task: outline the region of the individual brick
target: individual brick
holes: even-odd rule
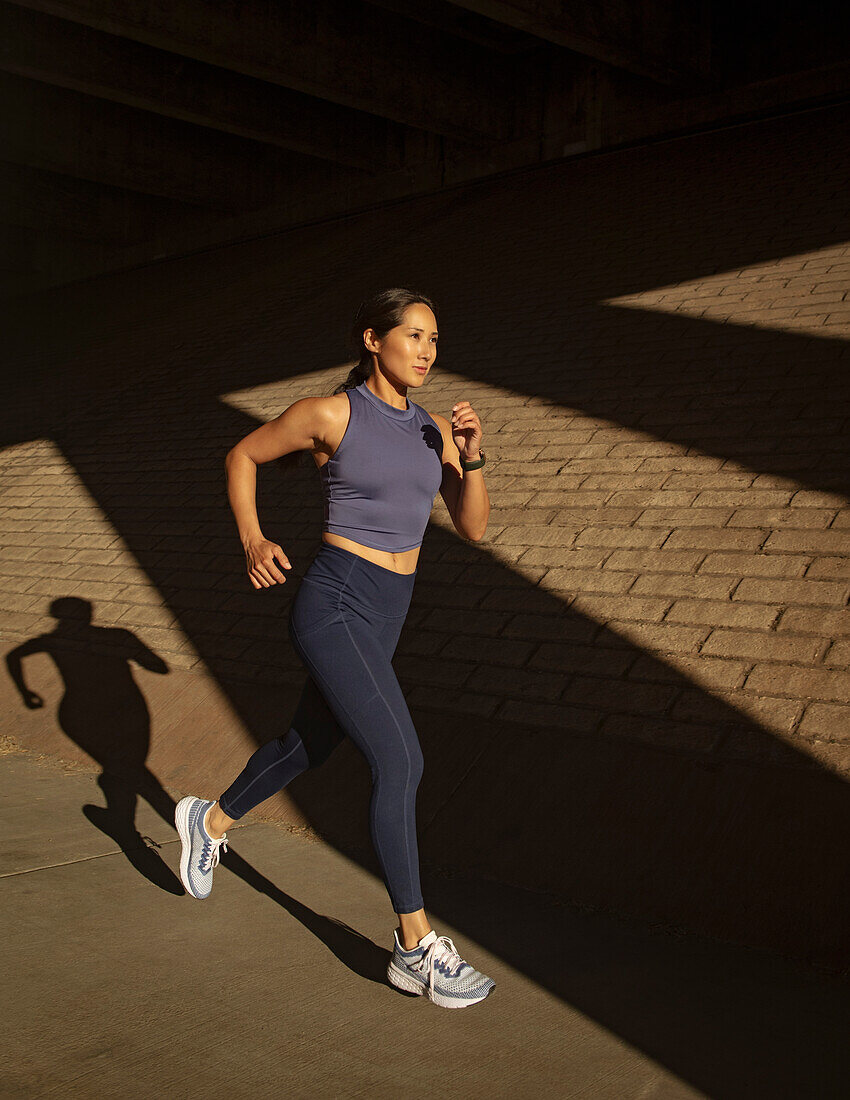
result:
[[[639,468],[640,472],[673,471],[677,473],[695,471],[699,473],[707,473],[719,469],[724,461],[720,458],[713,458],[706,456],[691,457],[680,455],[672,455],[668,457],[651,457],[645,459]]]
[[[811,663],[817,660],[825,644],[821,639],[773,632],[751,632],[743,630],[727,630],[719,629],[713,631],[701,648],[702,654],[724,657],[735,657],[748,658],[752,661],[773,661]]]
[[[850,585],[840,582],[809,580],[808,578],[771,580],[756,578],[745,578],[738,586],[732,596],[733,600],[810,606],[843,607],[850,592]]]
[[[629,509],[606,506],[591,509],[583,508],[567,508],[559,510],[552,521],[554,525],[573,526],[588,524],[604,527],[609,526],[619,529],[626,527],[632,523],[640,513],[640,509],[636,508]]]
[[[707,555],[697,571],[701,574],[724,574],[736,576],[787,577],[801,577],[812,559],[807,555],[730,552],[717,551]]]
[[[698,494],[693,502],[693,506],[699,508],[709,507],[740,508],[752,507],[756,509],[786,506],[790,502],[792,491],[757,489],[748,490],[738,489],[706,489]]]
[[[673,529],[664,543],[664,549],[684,549],[699,548],[705,551],[714,550],[758,550],[764,540],[764,533],[758,530],[698,527],[694,528],[681,527]]]
[[[792,696],[802,699],[812,699],[831,702],[850,702],[850,672],[811,667],[800,667],[788,665],[757,664],[748,677],[745,687],[748,692]]]
[[[630,590],[630,594],[678,597],[690,597],[710,599],[722,599],[728,596],[737,582],[734,578],[722,577],[653,574],[639,577]]]
[[[828,527],[833,517],[833,511],[826,509],[804,508],[742,508],[734,511],[727,523],[730,528],[744,527],[767,528],[790,528],[796,531],[800,529],[815,529]]]
[[[535,526],[517,524],[507,526],[494,541],[495,546],[518,544],[527,547],[535,547],[548,546],[559,548],[569,547],[573,541],[576,533],[573,529],[555,525]]]
[[[613,546],[618,547],[660,547],[670,532],[663,529],[626,527],[626,528],[595,527],[591,526],[577,533],[574,542],[575,547]]]
[[[850,665],[850,639],[840,639],[833,642],[825,656],[823,662],[826,666],[847,669]]]
[[[530,584],[535,586],[547,572],[546,566],[536,566],[529,564],[517,565],[508,569],[497,561],[488,564],[478,563],[466,567],[458,579],[456,587],[466,586],[471,590],[491,588],[518,587],[526,587]]]
[[[614,475],[609,473],[596,473],[587,475],[582,481],[581,485],[583,489],[603,489],[608,491],[617,490],[660,490],[663,484],[666,488],[665,474],[659,473],[633,472],[635,473],[622,473]]]
[[[638,470],[641,460],[637,458],[629,459],[593,458],[595,459],[570,459],[564,468],[569,472],[574,473],[580,472],[593,473],[602,473],[602,472],[631,474]]]
[[[646,440],[616,442],[611,448],[610,452],[612,457],[637,456],[653,456],[672,455],[679,456],[683,453],[680,444],[670,443],[659,440]]]
[[[763,547],[767,551],[788,551],[812,554],[850,554],[850,530],[833,530],[813,530],[807,531],[791,530],[773,531],[765,542]]]
[[[806,572],[806,578],[843,579],[850,581],[850,557],[823,557],[813,561]]]
[[[525,549],[519,561],[523,564],[542,565],[550,567],[560,567],[598,570],[611,552],[607,549],[590,548],[578,549],[567,547],[538,546]]]
[[[494,505],[489,513],[488,532],[491,525],[499,525],[506,531],[518,526],[531,530],[544,531],[553,521],[558,512],[558,508],[500,508]]]
[[[614,596],[577,594],[570,604],[572,610],[587,615],[602,623],[613,618],[626,620],[647,621],[661,621],[669,605],[669,600],[628,596]]]
[[[666,616],[665,621],[692,624],[705,624],[713,626],[729,626],[769,630],[779,614],[779,608],[760,604],[744,603],[736,603],[729,601],[681,599],[675,602]]]
[[[589,569],[553,568],[548,570],[539,582],[539,586],[544,589],[577,593],[595,592],[613,594],[626,592],[636,578],[631,574]]]
[[[708,628],[677,626],[665,621],[659,624],[613,620],[608,622],[596,642],[599,646],[617,647],[625,645],[639,647],[661,655],[673,653],[696,653],[701,642],[708,635]]]
[[[606,560],[604,566],[605,570],[620,570],[630,572],[686,574],[692,574],[704,556],[703,551],[643,550],[616,549]]]
[[[606,506],[636,509],[644,509],[650,507],[663,507],[674,508],[690,506],[695,496],[694,492],[677,492],[669,490],[623,490],[614,493],[607,502]]]
[[[822,491],[800,490],[795,492],[790,501],[791,507],[838,509],[846,506],[847,498],[842,494]]]
[[[830,703],[812,702],[807,706],[798,730],[801,736],[831,742],[850,742],[850,707]]]
[[[702,472],[676,473],[670,474],[664,481],[664,490],[692,490],[696,492],[712,489],[727,490],[734,488],[746,489],[752,486],[754,482],[754,474],[747,472],[735,472],[727,470],[721,470],[715,473]]]
[[[710,527],[719,528],[723,526],[732,514],[732,510],[724,508],[647,508],[634,520],[637,527],[665,527],[672,528],[695,527]]]
[[[782,614],[777,625],[777,631],[806,634],[815,634],[821,637],[844,636],[850,635],[850,609],[834,610],[820,610],[816,611],[806,608],[791,607],[786,609]]]

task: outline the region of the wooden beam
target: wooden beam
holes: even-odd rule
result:
[[[701,85],[710,79],[710,0],[695,0],[682,6],[666,0],[612,0],[602,5],[596,0],[451,0],[457,7],[500,22],[576,52],[672,88],[699,90]]]
[[[294,185],[308,191],[328,187],[340,179],[340,170],[331,164],[108,101],[0,72],[0,148],[6,161],[144,193],[230,212],[267,206]],[[348,168],[344,175],[359,179],[364,173]]]
[[[311,4],[298,0],[239,0],[238,4],[211,3],[198,0],[164,3],[159,0],[19,0],[19,5],[297,91],[405,125],[468,141],[510,139],[515,132],[511,93],[511,69],[503,57],[429,27],[414,25],[402,16],[351,0]]]
[[[405,145],[405,127],[389,121],[139,43],[11,4],[0,5],[0,70],[282,148],[370,172],[399,168]]]

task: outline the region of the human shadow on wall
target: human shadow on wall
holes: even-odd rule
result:
[[[132,632],[123,628],[95,626],[92,622],[92,603],[75,595],[52,599],[49,611],[57,620],[54,630],[30,639],[6,652],[7,670],[28,710],[44,707],[44,697],[29,685],[24,673],[24,658],[37,653],[48,653],[61,677],[64,690],[55,715],[62,731],[102,768],[97,781],[107,805],[85,805],[81,809],[89,821],[118,844],[131,864],[145,877],[165,891],[183,895],[183,887],[147,838],[141,836],[136,827],[137,798],[141,795],[164,820],[172,824],[174,802],[146,765],[150,742],[150,716],[147,704],[132,675],[131,661],[154,673],[168,674],[168,665]]]

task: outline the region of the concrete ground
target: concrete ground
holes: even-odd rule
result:
[[[144,842],[110,833],[95,775],[14,750],[0,757],[0,917],[3,929],[5,1022],[0,1043],[0,1096],[17,1097],[485,1097],[557,1097],[602,1100],[717,1098],[846,1097],[850,1089],[847,1048],[849,984],[767,954],[662,932],[574,909],[490,882],[422,874],[428,913],[438,932],[451,935],[462,954],[497,981],[493,994],[479,1005],[451,1012],[388,986],[384,975],[395,921],[383,883],[327,845],[278,824],[247,824],[235,829],[210,899],[201,903],[183,894],[177,875],[180,847],[173,829],[142,802],[135,818]]]

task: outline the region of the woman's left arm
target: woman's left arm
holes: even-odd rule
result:
[[[474,470],[463,471],[460,465],[460,458],[470,461],[478,460],[483,433],[479,418],[468,401],[460,401],[453,407],[451,423],[442,416],[435,416],[441,428],[444,440],[443,475],[440,491],[455,527],[464,538],[477,542],[485,534],[489,518],[490,504],[482,467]]]

